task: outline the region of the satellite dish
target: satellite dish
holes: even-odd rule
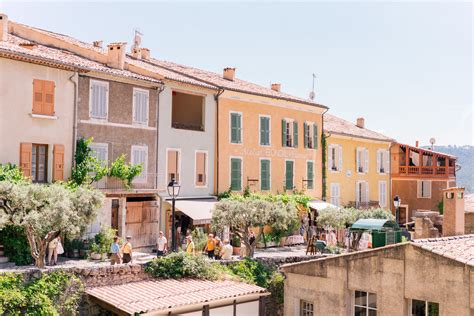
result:
[[[314,100],[315,96],[315,92],[313,91],[311,91],[309,95],[310,100]]]
[[[434,145],[436,141],[435,138],[430,138],[429,143],[430,141],[431,146],[431,150],[434,150]]]

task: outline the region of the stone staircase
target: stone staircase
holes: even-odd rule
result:
[[[4,250],[3,245],[0,245],[0,266],[1,268],[2,264],[5,264],[9,262],[9,258],[5,256],[4,255]]]

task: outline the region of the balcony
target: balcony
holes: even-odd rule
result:
[[[131,193],[144,193],[157,191],[156,185],[157,181],[157,174],[150,174],[150,173],[143,176],[135,178],[130,187],[127,187],[122,180],[115,177],[105,177],[99,181],[91,184],[91,186],[102,191],[106,193],[128,192]]]
[[[411,166],[399,166],[399,176],[419,176],[424,177],[422,176],[435,177],[455,177],[455,167],[439,167],[431,166],[427,167]]]

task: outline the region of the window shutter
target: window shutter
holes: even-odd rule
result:
[[[291,161],[286,161],[286,173],[285,171],[286,179],[286,185],[285,185],[287,190],[292,190],[294,185],[293,184],[293,162]]]
[[[260,174],[261,180],[261,190],[269,190],[270,188],[270,182],[269,184],[270,176],[270,161],[268,160],[261,160],[261,176]]]
[[[286,131],[286,121],[284,118],[282,121],[282,146],[285,147],[286,147],[287,132]]]
[[[364,160],[365,158],[364,165],[364,171],[366,174],[369,170],[369,154],[368,149],[364,149]]]
[[[333,160],[332,152],[333,146],[331,145],[328,146],[327,156],[328,166],[328,170],[332,170]]]
[[[242,119],[242,115],[238,114],[237,115],[237,141],[238,143],[242,143],[242,128],[241,123]]]
[[[308,163],[307,161],[307,180],[310,180],[307,182],[308,186],[307,184],[308,189],[313,189],[314,187],[314,170],[313,166],[314,166],[313,162],[309,161]]]
[[[178,151],[173,150],[169,150],[171,151],[168,151],[168,182],[170,182],[174,177],[175,181],[179,182],[178,167]]]
[[[377,162],[376,160],[377,168],[376,166],[377,170],[377,173],[380,173],[381,167],[381,159],[382,151],[380,150],[378,150],[376,155],[377,157]]]
[[[313,127],[313,148],[316,149],[318,148],[318,129],[317,124],[314,124]]]
[[[356,149],[356,171],[359,172],[360,168],[359,170],[360,164],[360,149],[358,146]]]
[[[384,153],[384,173],[390,173],[390,152],[387,150],[385,150]]]
[[[32,143],[21,143],[20,146],[20,168],[22,172],[25,177],[31,177],[32,159]]]
[[[294,121],[293,124],[293,147],[298,147],[298,122]]]
[[[231,159],[231,189],[236,191],[240,191],[242,189],[241,184],[241,159]]]
[[[357,202],[361,202],[360,193],[360,182],[356,182],[356,196],[355,201]]]
[[[342,152],[342,146],[338,145],[337,148],[338,165],[338,171],[341,171],[342,169],[342,161],[343,157]]]
[[[42,114],[49,115],[54,115],[54,97],[55,83],[52,81],[43,81],[44,87],[43,86],[44,91],[44,95],[43,93],[44,98],[43,103]]]
[[[363,202],[369,202],[369,186],[367,182],[365,182],[365,201]]]
[[[236,143],[237,141],[237,133],[236,128],[237,130],[236,123],[236,117],[235,113],[231,113],[231,141],[232,143]]]
[[[43,97],[44,99],[43,90],[43,81],[41,80],[34,79],[33,82],[33,102],[32,113],[37,114],[41,114],[43,106]]]
[[[424,196],[427,197],[431,197],[431,186],[432,182],[430,181],[425,181],[424,190],[426,192]]]
[[[305,121],[304,126],[304,148],[308,148],[309,146],[308,142],[309,138],[309,127],[307,123]]]
[[[53,181],[60,181],[64,180],[64,145],[56,144],[54,144],[53,149]]]
[[[196,184],[199,185],[204,185],[206,182],[205,176],[206,170],[205,171],[206,158],[206,154],[202,152],[198,152],[197,154],[196,152]]]
[[[266,139],[266,118],[264,117],[260,117],[260,145],[265,145],[267,144]]]

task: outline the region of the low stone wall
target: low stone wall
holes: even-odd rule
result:
[[[466,212],[465,215],[465,234],[474,234],[474,212]]]

